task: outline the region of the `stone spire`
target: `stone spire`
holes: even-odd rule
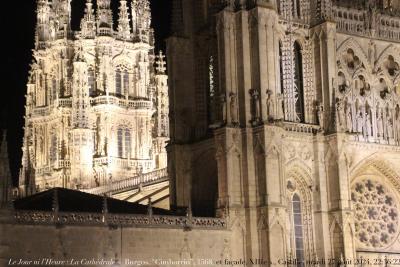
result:
[[[37,25],[36,29],[37,43],[36,45],[40,47],[42,42],[48,41],[50,38],[50,26],[51,8],[49,3],[48,0],[38,0],[37,5]]]
[[[132,3],[132,13],[135,12],[136,14],[132,16],[136,19],[136,22],[134,26],[136,29],[136,36],[138,36],[139,40],[143,42],[149,43],[150,39],[150,33],[151,33],[150,29],[151,19],[150,4],[148,0],[134,0]]]
[[[119,14],[118,25],[118,37],[124,40],[126,40],[130,39],[130,35],[131,31],[130,26],[130,22],[127,4],[127,1],[125,0],[120,0]]]
[[[138,17],[137,13],[138,7],[138,0],[132,0],[131,6],[132,20],[132,26],[133,36],[136,37],[138,33],[138,26],[137,28],[138,22]]]
[[[98,33],[101,35],[111,35],[113,27],[113,23],[112,12],[110,5],[110,0],[97,0],[97,21]]]
[[[95,19],[93,5],[92,0],[87,0],[86,4],[85,13],[83,18],[81,21],[81,34],[82,38],[94,38],[96,26],[95,25]]]
[[[7,130],[4,130],[0,147],[0,206],[2,206],[6,203],[11,199],[11,195],[12,183],[11,174],[9,164],[8,153],[6,137],[7,136],[6,131]]]
[[[52,3],[52,8],[55,15],[56,22],[58,25],[58,31],[66,31],[70,30],[71,12],[71,0],[53,0]]]

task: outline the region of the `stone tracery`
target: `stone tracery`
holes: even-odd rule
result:
[[[386,60],[380,60],[375,64],[381,64],[372,68],[368,67],[370,63],[362,61],[351,47],[353,47],[355,41],[347,42],[350,47],[346,49],[342,47],[339,51],[343,53],[338,63],[337,88],[337,107],[336,109],[338,130],[357,134],[358,140],[362,141],[383,143],[390,144],[395,144],[400,142],[398,128],[400,121],[393,113],[400,100],[399,94],[397,92],[398,82],[394,77],[398,71],[398,63],[391,54],[385,56]],[[373,69],[378,70],[376,73],[370,71]],[[351,83],[352,77],[355,77]]]
[[[356,237],[362,246],[372,248],[386,247],[391,244],[397,235],[399,224],[399,216],[398,203],[396,199],[389,189],[381,183],[369,178],[354,182],[352,188],[351,199],[352,199],[355,212],[355,227]]]

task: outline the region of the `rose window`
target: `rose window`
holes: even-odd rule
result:
[[[367,179],[354,184],[352,188],[352,192],[351,196],[355,211],[355,230],[357,239],[365,246],[373,248],[384,247],[390,244],[395,238],[399,223],[399,214],[396,201],[394,197],[384,186],[377,182]]]

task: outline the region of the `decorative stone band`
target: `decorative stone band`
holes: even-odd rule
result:
[[[92,106],[105,105],[111,105],[118,106],[122,108],[144,110],[152,110],[154,107],[153,102],[147,99],[128,100],[126,99],[120,98],[113,96],[96,96],[98,97],[91,98],[90,102]],[[48,106],[42,107],[35,107],[32,111],[32,116],[35,117],[49,116],[55,108],[59,107],[60,108],[72,108],[72,98],[65,98],[63,99],[58,99],[52,104]]]
[[[358,9],[335,6],[333,10],[334,16],[337,26],[337,30],[340,32],[359,35],[364,36],[371,36],[371,30],[375,32],[375,37],[382,39],[393,40],[395,41],[400,40],[400,18],[383,14],[374,13],[370,14],[368,10],[358,10]]]
[[[307,124],[290,122],[283,122],[283,127],[286,131],[297,132],[301,133],[314,134],[321,130],[321,127],[318,125]]]
[[[15,219],[17,223],[22,224],[47,225],[69,225],[92,226],[113,226],[136,227],[151,227],[174,228],[187,228],[210,229],[226,229],[227,225],[226,220],[218,218],[173,216],[143,215],[104,214],[98,213],[67,213],[61,212],[57,213],[53,212],[33,211],[17,211],[15,214]]]

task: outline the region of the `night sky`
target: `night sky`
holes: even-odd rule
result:
[[[34,37],[36,18],[36,0],[23,0],[19,1],[14,0],[10,1],[1,1],[1,13],[2,36],[1,41],[4,60],[2,60],[3,79],[6,83],[2,83],[0,101],[0,128],[6,128],[8,132],[8,145],[11,171],[14,179],[14,183],[16,183],[22,154],[21,148],[23,135],[23,121],[27,78],[28,78],[29,65],[32,59],[32,50],[34,47]],[[156,51],[162,48],[165,52],[165,39],[168,35],[170,22],[171,6],[171,0],[151,0],[152,16],[152,25],[155,31],[156,45]],[[77,30],[84,12],[85,0],[72,0],[72,29]],[[119,0],[111,0],[114,13],[114,22],[116,22],[118,12]],[[128,5],[130,6],[130,0],[128,0]],[[115,28],[118,23],[114,23]]]

